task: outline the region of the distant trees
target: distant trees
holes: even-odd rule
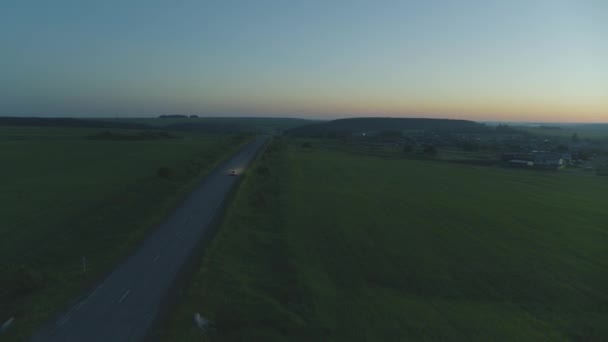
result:
[[[158,118],[161,119],[198,119],[199,117],[198,115],[192,114],[194,115],[177,114],[174,114],[170,115],[159,115]]]
[[[581,141],[580,140],[578,133],[574,133],[571,138],[571,139],[573,143],[577,143]]]
[[[175,114],[173,115],[160,115],[159,118],[162,119],[187,119],[188,117],[188,115]]]
[[[505,143],[505,150],[515,152],[522,152],[526,149],[520,145],[516,144],[511,144],[507,143],[506,145]]]
[[[438,152],[435,146],[430,144],[427,144],[423,146],[423,153],[429,156],[436,156]]]
[[[581,150],[577,152],[577,158],[583,160],[591,160],[593,157],[593,152],[589,150]]]
[[[402,138],[403,140],[403,135],[401,131],[395,130],[382,130],[377,134],[376,139],[380,141],[389,142],[399,142]]]
[[[133,122],[125,120],[102,120],[86,119],[64,118],[49,118],[27,117],[0,117],[0,126],[29,126],[50,127],[88,127],[101,128],[148,129],[154,128],[144,123]]]
[[[329,138],[336,137],[336,132],[340,132],[348,137],[365,132],[374,132],[391,131],[390,135],[399,132],[398,135],[405,131],[425,131],[439,133],[476,133],[490,132],[489,128],[482,124],[464,120],[428,119],[394,118],[353,118],[351,119],[341,119],[310,124],[292,128],[285,132],[289,135],[303,137],[325,137]]]
[[[479,144],[474,142],[468,141],[466,141],[461,144],[462,149],[466,151],[478,151],[480,148]]]
[[[175,139],[176,137],[168,132],[160,131],[145,131],[129,133],[121,133],[108,131],[104,131],[99,133],[91,135],[86,137],[87,139],[100,140],[125,141],[151,140],[170,139]]]
[[[495,127],[495,131],[498,133],[510,134],[521,133],[524,131],[506,124],[500,124]]]
[[[420,146],[417,145],[413,142],[406,142],[401,149],[404,154],[416,154],[430,156],[430,157],[435,156],[439,153],[435,145],[427,143]]]

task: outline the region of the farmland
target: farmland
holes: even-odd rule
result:
[[[170,321],[160,332],[166,340],[251,340],[333,340],[337,341],[390,340],[604,340],[608,338],[608,227],[608,214],[604,205],[608,179],[579,173],[534,171],[452,164],[439,161],[384,158],[333,149],[320,149],[321,142],[312,139],[309,147],[287,142],[275,142],[247,175],[218,233]],[[191,321],[196,311],[214,323],[204,334]]]
[[[94,284],[136,245],[148,230],[160,222],[179,202],[197,182],[221,160],[235,151],[247,140],[247,136],[146,132],[124,129],[100,134],[100,128],[34,127],[0,127],[0,145],[2,190],[0,194],[0,214],[2,221],[0,228],[0,317],[1,322],[15,316],[15,324],[8,332],[7,339],[24,340],[35,327],[81,293],[83,289]]]

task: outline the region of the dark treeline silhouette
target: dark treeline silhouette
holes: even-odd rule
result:
[[[183,119],[194,118],[198,118],[198,116],[194,115],[191,116],[179,114],[174,114],[172,115],[161,115],[157,118],[164,119]]]
[[[128,141],[146,140],[150,140],[173,139],[177,137],[167,132],[161,131],[148,131],[138,132],[134,134],[119,133],[106,131],[100,133],[88,136],[87,139],[98,140]]]
[[[196,122],[186,122],[182,123],[169,124],[163,127],[163,129],[179,131],[201,132],[204,133],[217,133],[238,132],[242,132],[253,131],[254,129],[245,125],[240,124],[236,123],[218,123]]]
[[[28,117],[0,117],[0,126],[24,126],[57,127],[82,127],[105,128],[143,129],[149,129],[153,128],[148,125],[141,123],[122,121],[110,121],[86,119],[64,118],[50,118]]]
[[[354,118],[352,119],[343,119],[297,127],[288,131],[289,134],[296,136],[314,136],[335,137],[349,135],[354,133],[375,131],[398,130],[418,130],[430,132],[457,132],[464,133],[487,132],[489,128],[484,125],[472,121],[462,120],[436,119],[414,118]]]
[[[219,134],[230,133],[264,133],[280,131],[299,125],[306,124],[313,121],[301,119],[279,118],[239,117],[224,117],[202,118],[193,115],[175,120],[163,120],[159,118],[167,118],[176,117],[173,115],[165,115],[143,122],[126,119],[99,119],[63,118],[17,117],[0,117],[0,126],[22,126],[55,127],[91,128],[112,129],[168,130],[173,131],[182,131],[202,133],[215,133]]]

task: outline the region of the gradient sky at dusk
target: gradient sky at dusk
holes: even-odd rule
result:
[[[73,0],[0,0],[0,115],[57,116],[148,116],[175,114],[286,116],[325,118],[352,116],[424,116],[499,121],[608,122],[608,1],[525,0],[427,1],[233,0],[99,1]]]

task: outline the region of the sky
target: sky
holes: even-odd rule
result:
[[[106,117],[153,116],[164,114],[194,114],[214,116],[273,116],[327,118],[359,116],[432,117],[485,121],[608,122],[608,1],[600,0],[477,0],[366,1],[298,0],[197,0],[110,0],[98,1],[76,0],[0,0],[0,116],[57,116]]]

